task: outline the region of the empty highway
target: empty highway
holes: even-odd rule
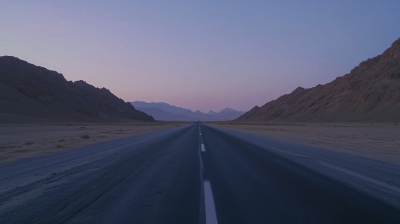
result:
[[[50,155],[22,160],[0,166],[0,223],[230,223],[400,223],[400,167],[392,164],[254,135],[205,125],[201,123],[194,124],[97,144]]]

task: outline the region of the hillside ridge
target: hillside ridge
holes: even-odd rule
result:
[[[57,72],[46,69],[46,68],[34,65],[15,57],[9,56],[2,56],[0,59],[0,82],[12,88],[7,91],[2,91],[0,97],[0,102],[3,114],[21,115],[30,117],[43,118],[49,117],[54,120],[79,121],[97,122],[126,120],[149,121],[155,121],[152,117],[142,112],[137,110],[129,103],[125,102],[113,94],[108,89],[95,87],[81,80],[77,81],[67,81],[63,75]],[[24,107],[24,102],[29,102],[36,110],[26,110],[29,108]]]
[[[349,73],[337,78],[329,83],[306,89],[301,87],[297,88],[293,91],[267,103],[260,107],[256,106],[249,111],[238,118],[234,121],[267,121],[316,122],[400,122],[400,38],[392,43],[391,47],[386,50],[380,55],[362,62]]]

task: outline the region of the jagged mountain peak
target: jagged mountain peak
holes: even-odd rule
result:
[[[211,110],[205,114],[199,110],[193,111],[180,107],[172,106],[166,103],[147,103],[143,101],[136,101],[130,103],[134,106],[139,110],[147,112],[155,117],[155,119],[172,121],[173,120],[195,121],[199,120],[204,121],[216,121],[231,120],[235,119],[244,113],[244,112],[237,111],[231,108],[226,108],[220,112],[215,112]],[[166,112],[161,114],[160,110]],[[177,116],[181,114],[181,117]]]

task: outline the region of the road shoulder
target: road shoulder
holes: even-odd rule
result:
[[[245,132],[258,135],[301,144],[335,151],[368,158],[400,165],[400,125],[381,123],[290,123],[285,124],[263,123],[245,123],[223,122],[209,122],[208,125]]]

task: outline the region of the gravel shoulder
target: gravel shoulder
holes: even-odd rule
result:
[[[209,122],[208,125],[240,131],[301,144],[321,148],[373,159],[400,165],[400,124],[378,123],[288,123],[284,124],[280,123],[247,123],[225,122]]]

